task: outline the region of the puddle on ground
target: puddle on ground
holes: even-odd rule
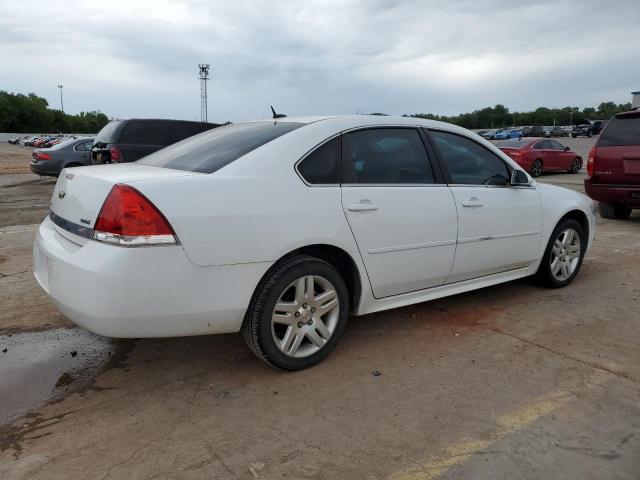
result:
[[[60,400],[66,395],[90,385],[95,377],[119,356],[125,352],[125,346],[128,342],[115,340],[95,335],[79,328],[61,328],[38,332],[28,332],[9,335],[0,335],[0,425],[6,425],[23,415],[52,401]]]

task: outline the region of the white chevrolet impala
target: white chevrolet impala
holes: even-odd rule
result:
[[[365,116],[338,116],[334,117],[290,118],[233,124],[202,133],[132,163],[67,169],[61,173],[53,194],[50,215],[41,223],[34,245],[34,273],[40,285],[69,319],[92,332],[111,337],[160,337],[242,332],[254,354],[272,366],[292,370],[313,366],[330,353],[344,332],[349,314],[360,315],[438,298],[529,276],[552,288],[567,286],[575,277],[594,238],[595,224],[591,203],[582,193],[536,183],[498,148],[467,130],[445,123],[408,118]]]

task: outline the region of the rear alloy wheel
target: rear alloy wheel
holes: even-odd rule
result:
[[[531,167],[530,172],[533,177],[537,177],[541,175],[543,167],[542,165],[542,161],[540,159],[536,159],[533,163]]]
[[[556,228],[551,237],[536,275],[539,281],[545,286],[552,288],[559,288],[568,285],[575,277],[580,269],[587,244],[587,238],[583,228],[578,222],[572,219],[564,219]]]
[[[608,202],[598,202],[598,210],[601,217],[609,219],[628,219],[631,213],[632,209],[620,204]]]
[[[297,255],[288,259],[273,270],[258,288],[244,321],[242,330],[246,341],[253,352],[263,361],[273,367],[288,370],[297,370],[309,367],[318,363],[331,352],[344,332],[348,315],[348,292],[345,283],[337,270],[327,262],[313,257]]]
[[[571,167],[569,171],[569,173],[576,174],[580,171],[582,166],[582,162],[580,158],[576,157],[572,162]]]

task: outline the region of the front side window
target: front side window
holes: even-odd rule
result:
[[[549,141],[545,140],[543,140],[535,144],[533,148],[536,150],[545,150],[550,148],[550,146]]]
[[[382,184],[434,184],[434,177],[425,147],[417,130],[406,128],[377,128],[353,132],[343,135],[343,183]]]
[[[558,150],[564,150],[564,146],[560,143],[559,142],[554,140],[550,140],[551,148]]]
[[[451,133],[439,131],[431,131],[431,135],[448,171],[452,184],[491,185],[507,185],[509,180],[509,170],[505,162],[489,150],[466,137]]]
[[[340,184],[340,137],[336,137],[322,145],[315,150],[299,163],[298,169],[299,173],[308,183],[315,184]]]

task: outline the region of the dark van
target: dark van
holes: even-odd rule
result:
[[[130,119],[113,121],[108,124],[99,132],[94,141],[91,151],[91,165],[99,164],[133,162],[167,146],[197,134],[221,126],[218,124],[189,121],[157,119]]]

